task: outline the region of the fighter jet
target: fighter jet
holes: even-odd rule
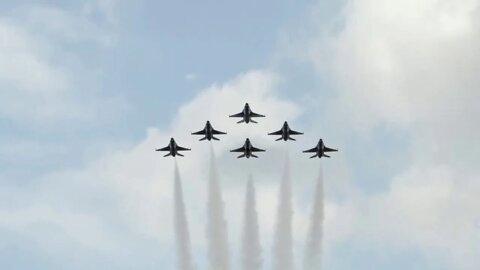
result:
[[[242,123],[244,122],[248,124],[249,122],[256,123],[257,123],[256,121],[251,118],[256,117],[265,117],[265,115],[258,114],[253,112],[250,107],[248,103],[246,103],[242,112],[232,115],[228,116],[231,117],[239,117],[244,118],[236,123]]]
[[[292,135],[303,135],[303,133],[302,132],[298,132],[291,129],[290,128],[287,122],[288,121],[285,121],[281,129],[278,131],[270,133],[267,134],[270,135],[280,135],[281,137],[275,140],[278,141],[283,139],[284,141],[291,140],[295,141],[295,139],[289,136]]]
[[[185,156],[177,152],[180,151],[189,151],[192,149],[182,147],[176,144],[174,138],[171,138],[169,145],[163,148],[157,149],[155,150],[158,151],[169,151],[169,153],[165,155],[164,156],[164,157],[171,156],[175,157],[176,155],[184,157],[182,156]]]
[[[314,153],[316,154],[312,156],[309,158],[313,158],[316,157],[321,158],[322,156],[330,158],[330,156],[325,154],[325,152],[334,152],[338,151],[338,150],[326,147],[322,139],[320,139],[316,147],[313,148],[308,150],[302,151],[305,153]]]
[[[211,141],[212,139],[216,140],[220,140],[213,135],[215,135],[228,134],[225,132],[223,132],[215,130],[211,124],[210,121],[207,121],[205,126],[204,129],[197,132],[191,133],[193,135],[204,135],[204,137],[198,140],[200,141],[207,140]]]
[[[242,158],[244,157],[249,158],[251,157],[258,158],[258,156],[254,155],[253,152],[265,152],[265,150],[254,147],[251,143],[249,139],[250,138],[247,138],[243,146],[237,149],[232,150],[229,152],[240,152],[244,153],[236,158]]]

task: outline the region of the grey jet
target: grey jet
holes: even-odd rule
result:
[[[212,139],[215,140],[220,140],[213,135],[217,135],[228,134],[225,132],[219,131],[214,129],[210,122],[211,121],[207,121],[203,130],[199,130],[201,131],[190,133],[193,135],[204,135],[204,137],[198,140],[201,141],[206,140],[211,141]]]
[[[291,129],[290,128],[287,122],[288,121],[285,121],[282,127],[279,131],[268,133],[268,135],[280,135],[281,137],[275,140],[278,141],[283,139],[284,141],[291,140],[295,141],[296,140],[289,135],[303,135],[303,133],[301,132],[295,131]]]
[[[250,141],[249,138],[247,138],[243,146],[239,148],[229,151],[232,152],[240,152],[244,153],[236,158],[241,158],[245,157],[248,158],[252,157],[257,158],[259,157],[253,154],[255,152],[265,152],[265,150],[264,149],[260,149],[253,146]]]
[[[250,122],[255,123],[259,123],[254,120],[251,118],[258,117],[265,117],[265,115],[257,114],[259,113],[254,113],[251,109],[248,103],[246,103],[242,112],[232,115],[228,116],[231,117],[239,117],[244,118],[236,123],[242,123],[244,122],[248,124]]]
[[[317,157],[319,158],[323,157],[327,157],[330,158],[330,156],[324,153],[327,152],[336,152],[339,150],[326,147],[322,139],[320,139],[316,147],[313,148],[308,150],[302,151],[305,153],[314,153],[316,154],[312,156],[309,158],[313,158]]]
[[[185,156],[181,154],[177,151],[189,151],[192,149],[182,147],[178,145],[177,144],[174,139],[175,138],[171,138],[168,146],[164,147],[165,148],[156,149],[156,151],[166,151],[170,152],[163,156],[165,157],[170,156],[171,156],[175,157],[176,155],[184,157],[182,156]]]

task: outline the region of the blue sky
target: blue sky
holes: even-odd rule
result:
[[[214,148],[219,161],[233,259],[237,258],[241,207],[247,170],[252,173],[257,184],[263,250],[267,266],[270,260],[271,237],[283,151],[289,150],[294,181],[295,231],[295,250],[300,263],[318,162],[312,162],[298,151],[310,148],[321,138],[341,151],[330,160],[322,160],[325,177],[325,206],[324,269],[474,269],[479,265],[480,239],[478,200],[480,173],[476,165],[480,147],[476,122],[480,63],[479,1],[409,0],[400,2],[375,0],[319,1],[262,1],[224,2],[91,0],[83,1],[0,1],[0,264],[13,269],[174,269],[175,257],[171,214],[173,162],[150,151],[174,137],[195,150],[179,162],[191,227],[193,252],[199,269],[206,269],[204,225],[207,145],[200,144],[188,133],[201,128],[206,118],[230,134]],[[270,150],[258,161],[237,161],[227,150],[238,145],[247,135]],[[277,128],[287,119],[293,127],[306,133],[296,144],[278,145],[262,134]],[[259,126],[240,127],[224,116],[239,111],[246,100],[255,110],[268,116]]]

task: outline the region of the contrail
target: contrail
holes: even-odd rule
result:
[[[244,224],[242,237],[241,258],[241,270],[258,270],[262,268],[261,248],[259,238],[259,232],[258,217],[256,209],[256,200],[255,189],[251,175],[250,174],[247,185],[245,201],[244,220]]]
[[[273,251],[273,270],[294,270],[293,240],[292,233],[292,222],[293,212],[292,205],[290,176],[289,159],[287,153],[280,190],[277,217],[277,221],[275,231]]]
[[[314,198],[314,203],[311,214],[310,226],[306,241],[306,247],[304,261],[304,270],[317,270],[321,268],[321,260],[323,231],[324,209],[323,177],[322,167],[320,166],[319,176],[317,180]]]
[[[208,257],[211,270],[228,270],[230,267],[230,263],[227,232],[223,203],[221,195],[218,173],[215,161],[215,158],[212,146],[210,149],[210,160],[211,164],[210,169],[210,177],[208,185],[208,190],[207,213],[208,218],[206,231],[208,246]]]
[[[188,221],[186,216],[185,207],[183,199],[183,195],[181,179],[178,167],[175,160],[174,187],[174,223],[175,233],[177,248],[177,270],[193,270],[194,268],[191,253],[191,247],[189,231],[188,226]]]

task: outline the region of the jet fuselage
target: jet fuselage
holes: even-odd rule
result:
[[[174,139],[172,138],[170,141],[169,148],[170,146],[170,154],[174,157],[176,156],[177,152],[177,145]]]
[[[244,108],[243,113],[244,113],[243,120],[246,122],[244,123],[249,123],[251,119],[251,110],[248,103],[247,103]]]
[[[212,140],[213,136],[213,130],[212,126],[209,121],[207,121],[205,129],[205,135],[208,141]]]
[[[290,130],[289,126],[287,122],[285,122],[282,128],[282,138],[284,141],[288,141],[289,139],[290,134]]]

